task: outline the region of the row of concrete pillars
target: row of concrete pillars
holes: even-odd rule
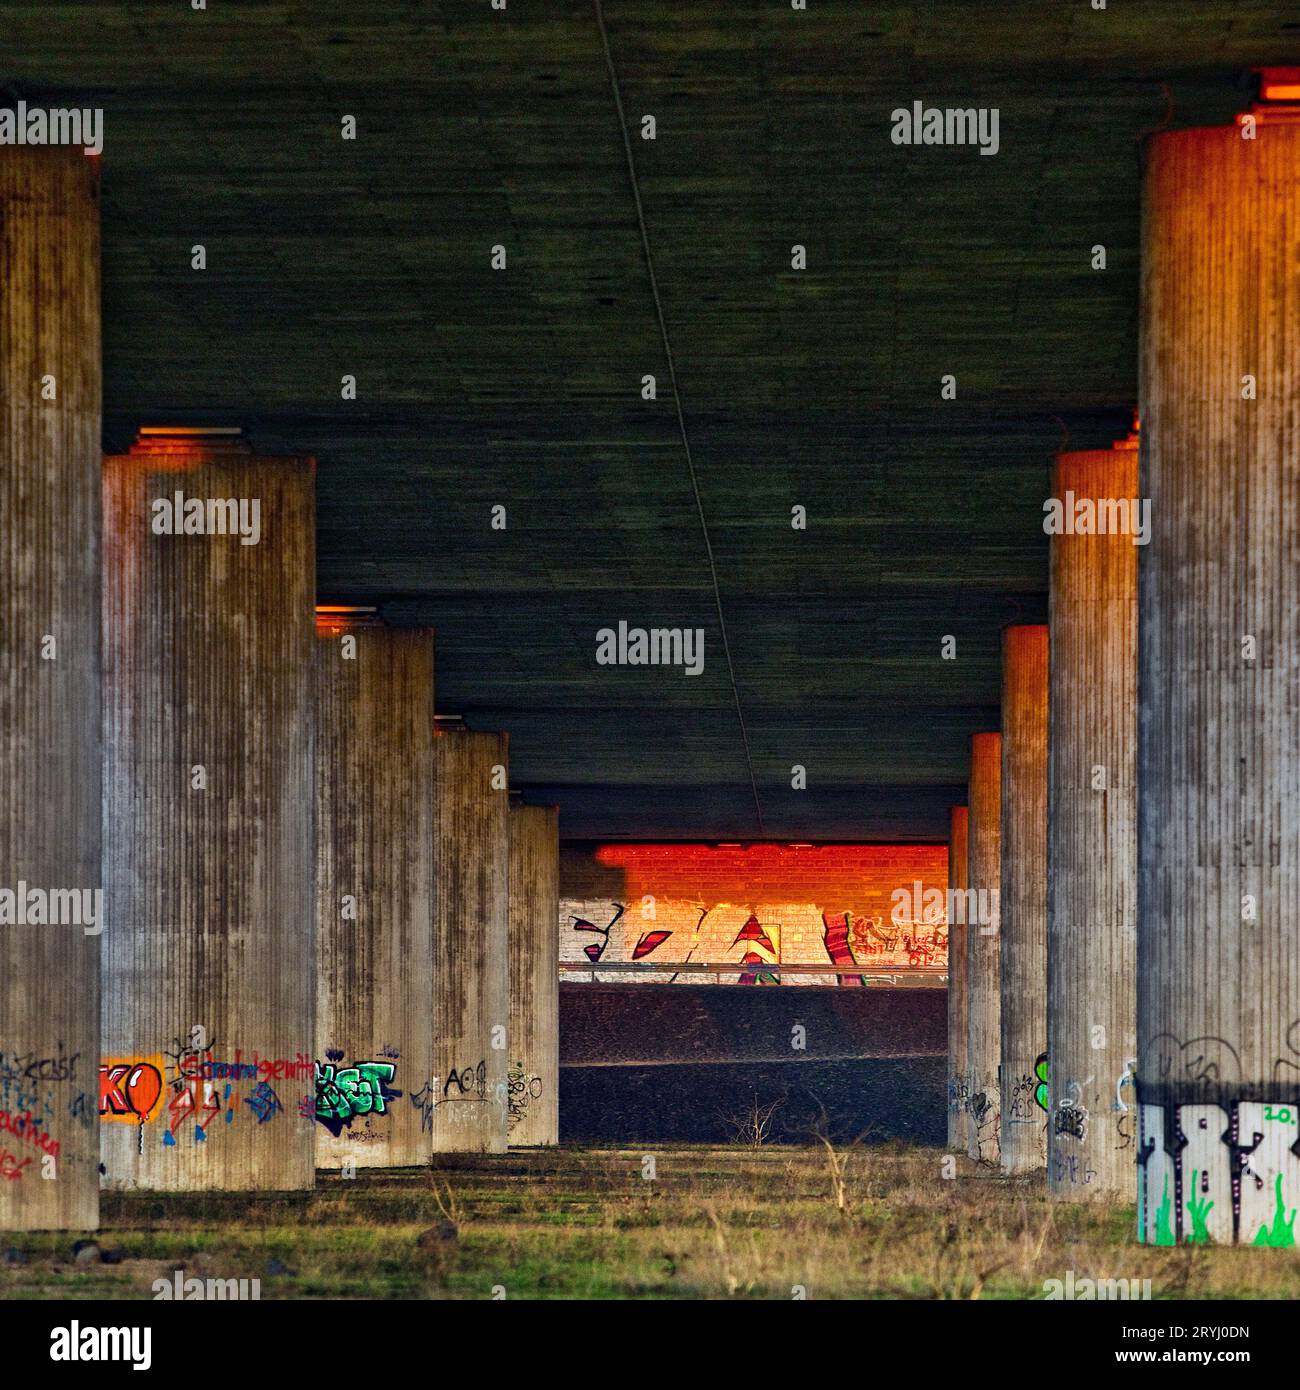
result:
[[[1300,440],[1300,113],[1257,111],[1236,126],[1164,133],[1151,140],[1144,169],[1139,382],[1140,435],[1106,450],[1063,454],[1056,460],[1048,626],[1009,628],[1004,636],[1001,730],[973,738],[968,803],[952,812],[950,882],[978,910],[951,926],[949,1144],[1012,1175],[1045,1168],[1049,1192],[1064,1199],[1136,1200],[1139,1239],[1156,1244],[1226,1242],[1292,1246],[1300,1189]]]
[[[0,156],[0,716],[0,1229],[93,1229],[103,1184],[161,1190],[309,1189],[316,1169],[418,1164],[439,1152],[558,1142],[558,812],[510,802],[506,734],[436,731],[432,631],[390,628],[359,613],[315,605],[315,463],[300,457],[258,457],[236,432],[146,429],[127,455],[102,458],[98,185],[95,163],[76,151],[5,147]]]

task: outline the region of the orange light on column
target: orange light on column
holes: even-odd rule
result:
[[[315,608],[316,629],[318,636],[336,636],[356,628],[378,626],[382,624],[375,606],[323,605],[318,604]]]
[[[1284,67],[1259,69],[1259,99],[1264,102],[1300,102],[1300,67]]]
[[[1300,799],[1300,716],[1294,631],[1300,584],[1294,560],[1296,480],[1300,473],[1300,388],[1294,306],[1300,302],[1300,219],[1296,214],[1296,172],[1300,167],[1300,103],[1258,105],[1259,125],[1161,131],[1147,143],[1143,183],[1139,377],[1143,431],[1140,486],[1151,511],[1150,541],[1138,561],[1137,717],[1136,1084],[1139,1239],[1150,1244],[1292,1245],[1287,1218],[1300,1204],[1295,1157],[1295,1001],[1300,995],[1300,954],[1295,951],[1295,906],[1300,900],[1300,860],[1293,828]]]
[[[1300,66],[1254,69],[1257,80],[1257,100],[1252,103],[1248,113],[1238,114],[1236,121],[1238,128],[1250,126],[1253,138],[1253,127],[1263,123],[1275,124],[1300,122]]]

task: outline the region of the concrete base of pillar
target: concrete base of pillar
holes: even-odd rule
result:
[[[1227,1243],[1292,1248],[1297,1244],[1295,1225],[1300,1202],[1300,1160],[1295,1153],[1298,1110],[1293,1102],[1242,1102],[1226,1107],[1209,1104],[1164,1107],[1147,1104],[1139,1105],[1138,1190],[1138,1238],[1144,1243],[1157,1245]],[[1238,1153],[1247,1150],[1238,1169]]]

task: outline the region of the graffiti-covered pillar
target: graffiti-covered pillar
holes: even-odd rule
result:
[[[998,1072],[1000,1055],[1000,963],[998,902],[1000,893],[1001,831],[1000,814],[1001,734],[983,733],[972,736],[968,804],[968,868],[969,882],[966,941],[967,961],[968,1066],[968,1154],[974,1159],[997,1164],[1000,1156],[1000,1096]]]
[[[1050,595],[1048,862],[1048,1054],[1049,1058],[1048,1193],[1074,1202],[1100,1196],[1134,1199],[1137,1119],[1131,1079],[1136,1063],[1136,919],[1137,562],[1139,534],[1130,524],[1112,525],[1138,497],[1137,435],[1109,449],[1061,454],[1056,461],[1052,496],[1070,522],[1051,538]],[[1109,519],[1103,533],[1095,523],[1103,515]]]
[[[314,462],[304,457],[255,457],[237,431],[145,431],[130,452],[104,461],[104,845],[106,908],[111,925],[103,939],[102,1152],[107,1185],[173,1190],[310,1188],[313,1182],[314,894],[312,731],[314,632]]]
[[[97,1225],[99,1184],[97,1107],[99,948],[105,926],[100,855],[100,420],[101,408],[99,209],[96,165],[78,148],[0,147],[0,788],[0,1136],[0,1230],[87,1229]]]
[[[435,739],[434,862],[433,1073],[425,1094],[434,1152],[505,1152],[507,1136],[509,980],[508,947],[508,735],[460,730],[440,733]]]
[[[317,1020],[316,1161],[318,1167],[398,1166],[425,1163],[432,1152],[424,1092],[433,1074],[430,1018],[433,940],[433,635],[431,630],[392,628],[337,608],[318,609],[316,663]]]
[[[1000,903],[1001,1077],[1001,1159],[1004,1172],[1014,1174],[1040,1170],[1046,1164],[1046,1108],[1047,991],[1046,974],[1048,690],[1048,629],[1046,625],[1015,625],[1004,630],[1002,653],[1001,887]]]
[[[1149,1243],[1226,1242],[1293,1246],[1300,1198],[1300,948],[1300,640],[1300,320],[1300,122],[1260,113],[1245,126],[1166,132],[1150,140],[1143,192],[1140,377],[1142,495],[1150,497],[1151,539],[1139,558],[1138,961],[1139,1238]]]
[[[509,1143],[514,1146],[559,1144],[559,1023],[559,863],[558,808],[516,805],[509,812],[509,933],[508,952],[510,979],[509,1048]]]
[[[966,904],[968,843],[968,807],[958,806],[950,810],[948,922],[948,1126],[947,1142],[950,1149],[966,1152],[969,1146],[967,1079],[968,1075],[967,946]]]

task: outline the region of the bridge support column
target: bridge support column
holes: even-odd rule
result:
[[[509,1143],[513,1146],[554,1145],[559,1143],[558,1102],[559,1070],[559,863],[558,808],[517,805],[509,813],[509,957],[510,977],[509,1058]]]
[[[1261,115],[1253,128],[1193,129],[1154,136],[1145,171],[1140,356],[1143,492],[1150,497],[1152,537],[1139,565],[1139,733],[1138,968],[1139,1238],[1153,1244],[1223,1242],[1293,1246],[1300,1198],[1300,949],[1300,650],[1295,622],[1300,600],[1300,337],[1295,315],[1300,293],[1300,122]]]
[[[1000,789],[1001,777],[1001,734],[983,733],[972,736],[968,807],[968,874],[972,912],[968,914],[966,939],[968,979],[968,1154],[972,1159],[997,1164],[1000,1160],[1001,1105],[998,1072],[1000,1057],[1000,984],[999,910],[1001,849]]]
[[[1003,635],[1001,818],[1002,822],[1000,950],[1001,1028],[1001,1162],[1006,1174],[1028,1173],[1046,1167],[1047,923],[1048,630],[1045,624],[1007,627]]]
[[[434,738],[435,776],[434,823],[435,912],[434,917],[432,1151],[505,1152],[507,1141],[509,983],[508,940],[508,735],[454,730]]]
[[[1102,1196],[1132,1201],[1135,1193],[1136,1113],[1132,1083],[1136,1059],[1136,916],[1137,862],[1135,765],[1137,734],[1137,537],[1132,534],[1072,529],[1052,537],[1050,577],[1050,769],[1048,815],[1048,1050],[1049,1064],[1048,1189],[1051,1196],[1076,1201]],[[1111,449],[1063,454],[1057,458],[1052,496],[1073,519],[1081,505],[1118,516],[1115,505],[1139,498],[1137,435]]]
[[[433,633],[427,629],[391,628],[335,610],[318,610],[316,661],[316,815],[318,927],[317,1062],[321,1074],[317,1097],[316,1162],[319,1167],[403,1166],[427,1163],[431,1150],[428,1089],[433,1075],[430,1015],[433,962]]]
[[[101,1146],[108,1185],[175,1190],[310,1189],[314,1180],[314,877],[312,733],[314,630],[314,462],[308,458],[259,458],[229,432],[145,431],[129,454],[104,460],[104,617],[105,671],[104,850],[108,930],[104,933],[103,1043],[109,1080]]]
[[[949,1061],[947,1090],[948,1148],[965,1153],[969,1145],[967,1077],[968,1073],[968,991],[967,928],[965,910],[968,869],[968,807],[958,806],[950,810],[948,940],[948,1049]]]
[[[89,1229],[98,1224],[99,932],[114,930],[103,909],[100,843],[101,738],[100,526],[101,418],[99,207],[96,167],[80,148],[0,147],[0,788],[0,885],[13,899],[0,935],[0,1109],[7,1116],[0,1134],[0,1230]]]

